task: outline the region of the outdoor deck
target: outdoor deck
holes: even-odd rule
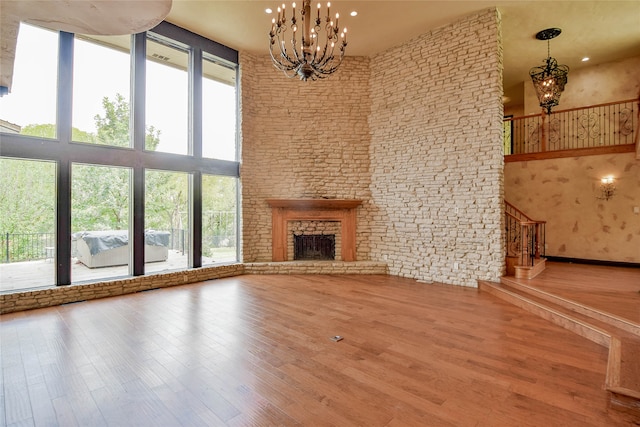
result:
[[[0,292],[12,292],[17,290],[40,289],[54,286],[55,278],[55,263],[53,259],[0,264]],[[71,275],[72,283],[81,283],[129,276],[128,265],[98,268],[88,268],[73,257]],[[167,261],[147,263],[145,267],[145,272],[150,273],[183,269],[187,268],[187,254],[179,251],[169,250]],[[235,261],[235,254],[226,254],[214,259],[203,257],[203,265],[210,265],[223,262]]]

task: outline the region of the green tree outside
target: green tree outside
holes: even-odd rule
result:
[[[118,230],[129,229],[129,193],[131,178],[130,169],[108,166],[74,165],[72,172],[72,231]],[[129,124],[130,114],[129,104],[121,94],[117,94],[114,100],[104,97],[102,103],[104,115],[96,115],[94,119],[96,124],[97,132],[90,142],[98,144],[119,147],[130,147],[130,128]],[[150,148],[155,149],[160,141],[160,132],[152,127],[148,127],[145,137]]]

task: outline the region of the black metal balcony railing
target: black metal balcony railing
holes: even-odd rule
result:
[[[55,233],[3,233],[0,236],[0,258],[2,263],[29,261],[50,258],[53,256],[53,249],[55,246]]]
[[[0,263],[6,263],[53,259],[55,254],[55,233],[3,233],[0,237]],[[230,233],[221,234],[209,233],[203,236],[203,251],[214,248],[235,247],[236,241],[235,231]],[[186,253],[189,247],[189,239],[187,230],[181,229],[171,229],[168,249],[177,251],[182,254]],[[75,256],[75,247],[72,240],[72,256]]]
[[[505,155],[537,153],[542,152],[634,144],[638,128],[638,117],[639,101],[635,99],[617,102],[565,110],[555,111],[550,115],[540,114],[523,117],[505,119],[504,124]]]
[[[55,255],[55,248],[56,244],[55,233],[1,233],[0,238],[0,263],[5,263],[52,259]],[[203,231],[202,248],[204,254],[214,248],[221,248],[236,247],[236,216],[235,212],[220,211],[206,212],[204,219],[206,223]],[[184,229],[170,229],[169,249],[185,253],[189,247],[189,232]],[[74,245],[75,241],[72,238],[72,257],[76,253]]]

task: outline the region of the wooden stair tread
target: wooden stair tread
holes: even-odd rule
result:
[[[604,329],[611,328],[611,332],[620,336],[624,336],[628,333],[640,338],[640,324],[628,319],[617,316],[578,302],[562,297],[558,296],[532,286],[528,286],[513,278],[509,277],[502,277],[500,285],[509,290],[533,299],[540,302],[552,304],[553,307],[562,308],[563,312],[573,315],[580,320],[587,321],[595,326],[604,327]]]
[[[541,264],[546,262],[546,258],[534,258],[533,260],[534,264],[532,265],[514,265],[517,267],[525,269],[532,269]]]
[[[619,409],[636,414],[640,414],[640,368],[640,326],[624,319],[619,319],[615,317],[547,293],[543,293],[506,278],[502,278],[502,283],[479,281],[479,288],[535,314],[610,349],[607,371],[606,387],[612,394],[611,403]],[[614,325],[623,325],[621,329]]]
[[[488,291],[498,297],[504,299],[525,310],[535,314],[584,337],[598,344],[608,348],[610,339],[613,333],[600,322],[592,322],[590,318],[583,316],[557,304],[556,304],[501,283],[491,283],[485,282],[481,284],[480,289],[484,291]]]
[[[532,279],[541,273],[546,269],[546,258],[539,258],[534,260],[534,265],[528,266],[514,265],[514,274],[516,278],[523,279]]]
[[[498,288],[502,289],[534,302],[539,305],[553,310],[567,317],[602,331],[611,336],[615,336],[623,340],[637,341],[640,342],[640,326],[632,322],[625,319],[621,319],[575,302],[569,301],[563,298],[557,297],[551,294],[545,293],[546,298],[530,293],[529,289],[523,289],[520,284],[513,286],[507,277],[502,283],[496,284]],[[629,326],[622,327],[616,326],[615,321],[621,321]],[[600,316],[610,321],[600,319],[597,317]],[[568,303],[571,307],[566,307]]]

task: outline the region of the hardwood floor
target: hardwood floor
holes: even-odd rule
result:
[[[607,408],[608,397],[603,388],[608,350],[492,296],[468,288],[420,284],[412,280],[388,276],[357,276],[247,275],[201,283],[0,316],[3,419],[7,425],[114,426],[332,426],[617,426],[640,425],[639,418]],[[337,343],[329,339],[337,334],[345,338]]]

